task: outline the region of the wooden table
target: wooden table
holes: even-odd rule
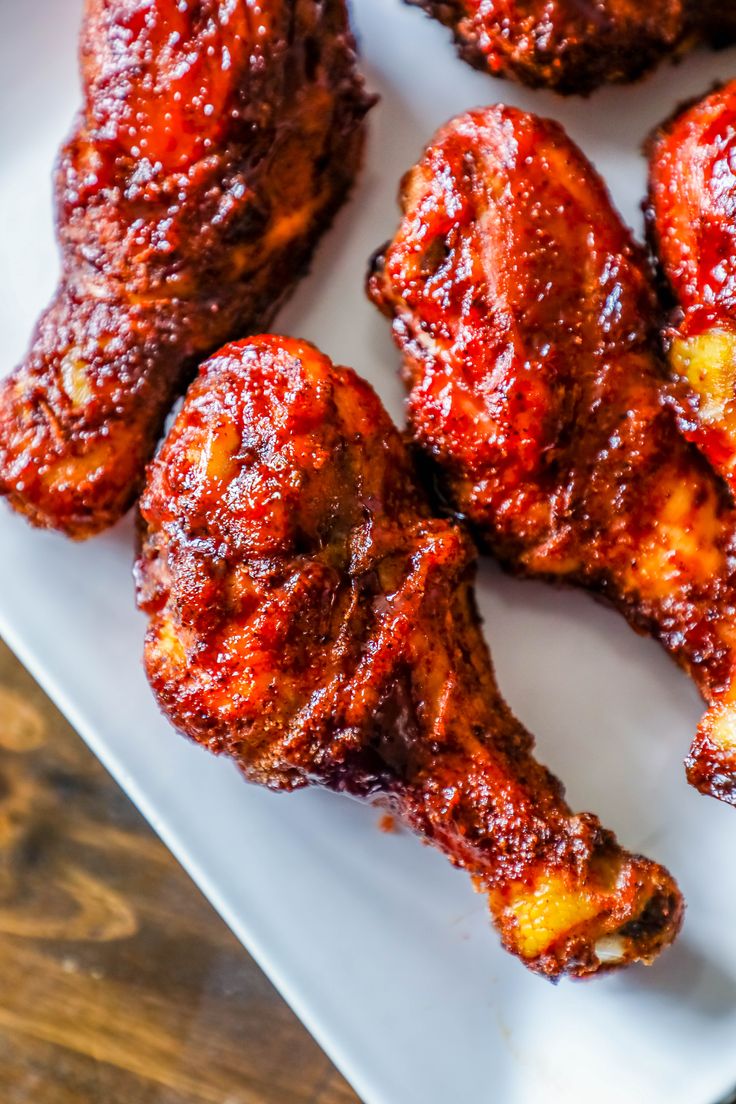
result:
[[[0,1101],[4,1104],[355,1104],[357,1098],[125,796],[0,641]]]

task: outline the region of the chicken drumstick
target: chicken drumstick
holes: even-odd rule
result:
[[[476,67],[498,76],[509,76],[533,87],[547,87],[563,94],[588,94],[603,84],[630,82],[642,76],[666,56],[676,56],[702,39],[721,47],[732,41],[736,35],[736,13],[720,0],[530,0],[406,0],[452,28],[462,57]]]
[[[459,117],[441,130],[402,185],[403,220],[395,237],[375,262],[368,293],[392,320],[410,390],[409,417],[413,437],[437,465],[449,500],[473,525],[482,543],[513,571],[588,587],[618,607],[636,628],[653,634],[693,676],[709,705],[688,759],[689,780],[704,792],[736,804],[736,509],[716,474],[679,428],[674,394],[657,349],[656,310],[647,262],[612,206],[603,182],[558,125],[501,105]]]
[[[169,408],[199,361],[228,338],[266,326],[309,261],[315,243],[345,197],[359,163],[363,144],[362,118],[369,104],[357,71],[344,0],[196,0],[87,0],[81,54],[85,105],[59,161],[56,180],[63,277],[52,303],[41,319],[25,363],[0,386],[0,492],[35,523],[83,538],[113,523],[134,500]]]
[[[473,600],[474,547],[459,525],[433,517],[411,467],[408,452],[374,392],[351,371],[333,366],[311,346],[291,340],[263,337],[228,346],[204,366],[150,471],[141,509],[146,533],[139,565],[140,603],[151,616],[144,659],[157,700],[178,729],[213,750],[231,755],[248,779],[285,791],[313,783],[385,804],[466,871],[489,896],[491,910],[506,947],[543,975],[583,975],[636,960],[648,961],[676,935],[683,907],[676,886],[663,868],[625,852],[592,815],[572,815],[559,784],[532,756],[532,740],[500,697]]]
[[[649,236],[676,306],[672,325],[665,333],[671,371],[690,385],[679,390],[681,428],[694,440],[736,492],[736,82],[717,91],[673,117],[650,142],[650,187],[648,213]]]

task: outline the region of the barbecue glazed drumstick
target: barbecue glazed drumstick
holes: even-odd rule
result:
[[[57,167],[56,186],[63,267],[61,283],[36,332],[26,361],[0,388],[0,492],[35,523],[84,538],[115,522],[134,500],[169,408],[200,360],[228,338],[265,327],[305,269],[316,242],[346,196],[362,155],[364,114],[370,103],[357,72],[344,0],[194,0],[87,0],[81,54],[85,104]]]
[[[348,369],[334,367],[311,346],[292,340],[264,337],[228,346],[205,364],[150,471],[141,506],[145,532],[138,569],[141,606],[151,615],[145,653],[147,673],[161,707],[179,730],[213,750],[231,755],[248,779],[286,792],[313,783],[385,804],[472,876],[486,893],[506,947],[548,977],[584,974],[652,957],[676,935],[683,907],[676,886],[662,867],[624,852],[593,816],[571,814],[559,783],[532,758],[532,741],[499,695],[473,600],[474,547],[459,525],[433,517],[412,469],[406,448],[372,389]]]
[[[699,446],[736,492],[736,83],[732,83],[679,113],[664,125],[650,143],[650,188],[648,212],[649,237],[659,258],[661,271],[678,308],[674,313],[673,324],[665,333],[671,370],[690,385],[681,392],[681,427]]]
[[[702,38],[720,47],[731,42],[736,34],[736,13],[723,13],[724,0],[557,0],[407,0],[409,4],[417,5],[452,29],[462,57],[476,67],[497,76],[511,77],[533,87],[547,87],[563,94],[588,94],[603,84],[631,82],[642,76],[666,56],[677,56]]]
[[[438,467],[449,501],[472,523],[481,541],[513,572],[587,586],[616,605],[636,628],[653,634],[693,676],[710,706],[687,761],[691,782],[705,792],[736,804],[736,510],[719,478],[681,432],[665,366],[657,351],[656,310],[647,263],[613,208],[603,182],[557,124],[502,106],[461,116],[442,129],[402,185],[403,219],[396,236],[377,260],[368,287],[373,300],[391,319],[410,388],[410,432]]]

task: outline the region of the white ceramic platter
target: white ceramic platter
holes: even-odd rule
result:
[[[659,650],[585,595],[514,582],[483,565],[479,594],[501,686],[522,720],[538,735],[540,754],[566,782],[573,805],[598,812],[627,845],[665,862],[679,878],[690,906],[680,943],[654,966],[586,984],[551,985],[530,975],[501,950],[467,878],[409,836],[381,834],[376,811],[316,791],[283,798],[247,787],[228,763],[215,761],[177,736],[157,713],[139,664],[144,623],[134,609],[130,571],[134,545],[131,522],[82,547],[33,531],[2,506],[0,513],[0,631],[145,814],[368,1104],[713,1104],[736,1080],[736,812],[691,792],[680,766],[701,709],[695,691]],[[367,257],[394,231],[398,181],[437,126],[462,109],[503,99],[559,118],[603,172],[625,217],[640,231],[645,168],[639,151],[644,137],[679,102],[736,73],[736,52],[697,55],[633,88],[602,92],[587,102],[564,101],[475,74],[454,56],[447,32],[398,0],[355,0],[354,13],[368,83],[383,99],[372,115],[368,163],[349,207],[321,248],[313,272],[279,320],[280,330],[316,341],[334,359],[352,365],[375,385],[398,420],[403,417],[396,354],[385,322],[362,296]],[[35,317],[52,291],[58,269],[52,226],[50,175],[52,161],[77,105],[76,46],[81,0],[0,0],[0,371],[9,370],[23,354]]]

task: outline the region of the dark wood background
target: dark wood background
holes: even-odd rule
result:
[[[0,641],[0,1101],[4,1104],[354,1104],[358,1099],[111,778]]]

